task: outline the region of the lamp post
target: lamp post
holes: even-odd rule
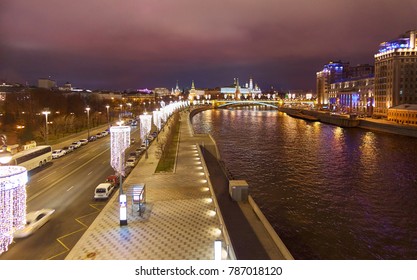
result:
[[[45,141],[46,139],[46,144],[48,144],[48,114],[50,114],[50,110],[49,112],[48,108],[47,108],[41,113],[45,115],[45,128],[46,126],[45,132],[46,136]]]
[[[88,105],[86,109],[87,113],[87,122],[88,132],[87,139],[89,139],[90,135],[90,131],[89,118],[89,114],[90,108]]]
[[[121,121],[121,117],[123,105],[122,104],[118,105],[120,106],[119,121]]]
[[[107,113],[108,126],[110,129],[110,125],[109,110],[110,106],[108,105],[104,106],[106,107]]]
[[[9,163],[12,158],[12,157],[11,153],[7,151],[7,139],[6,135],[0,135],[0,140],[2,143],[1,149],[0,152],[0,164],[4,165]]]

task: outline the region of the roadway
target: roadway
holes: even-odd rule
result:
[[[50,221],[27,238],[14,239],[8,250],[0,255],[0,260],[43,260],[48,259],[63,260],[104,207],[108,200],[96,202],[93,198],[95,187],[114,172],[110,164],[110,137],[106,136],[77,149],[71,153],[53,161],[46,166],[29,172],[29,181],[27,185],[27,213],[44,208],[54,208],[55,212]],[[139,140],[139,129],[132,129],[131,136]],[[141,144],[135,143],[126,151],[127,155]]]

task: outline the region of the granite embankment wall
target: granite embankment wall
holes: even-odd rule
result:
[[[387,123],[383,121],[375,120],[360,120],[359,126],[358,127],[360,128],[378,131],[382,132],[395,134],[413,137],[417,137],[417,126],[394,124],[396,123]]]

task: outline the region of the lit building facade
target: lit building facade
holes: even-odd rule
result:
[[[374,98],[374,66],[367,64],[361,64],[353,67],[349,67],[345,74],[345,78],[340,79],[336,82],[330,84],[328,89],[329,109],[333,111],[337,111],[347,113],[353,113],[364,114],[370,116],[373,114]]]
[[[392,121],[394,121],[400,124],[417,125],[417,104],[403,104],[388,109],[387,120]]]
[[[407,32],[396,39],[386,42],[380,44],[378,53],[374,55],[375,61],[375,103],[374,116],[387,117],[390,108],[403,104],[417,104],[417,53],[416,30],[412,30]]]
[[[374,77],[370,76],[365,78],[347,79],[346,80],[330,84],[329,95],[329,99],[330,101],[329,106],[330,110],[343,112],[350,113],[354,113],[363,114],[369,116],[373,115],[374,97]]]
[[[48,78],[42,78],[38,80],[38,87],[41,88],[52,89],[57,87],[57,86],[56,82]]]

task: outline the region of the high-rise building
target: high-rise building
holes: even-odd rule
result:
[[[323,70],[316,73],[316,91],[317,95],[318,103],[320,107],[326,107],[329,103],[329,94],[330,84],[341,80],[347,77],[347,72],[349,68],[349,63],[340,61],[330,61],[329,63],[324,65]]]
[[[379,47],[378,53],[374,55],[375,61],[375,101],[374,116],[387,117],[389,108],[404,104],[417,104],[417,52],[416,29],[403,34],[396,39],[381,43]]]

